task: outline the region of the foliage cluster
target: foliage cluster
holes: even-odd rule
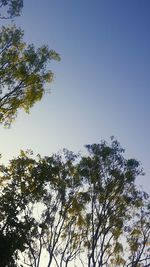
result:
[[[53,81],[53,72],[47,68],[48,65],[51,60],[60,60],[60,56],[53,50],[49,50],[48,46],[44,45],[37,49],[35,48],[33,44],[27,45],[23,40],[24,33],[21,29],[16,27],[15,24],[12,24],[8,26],[2,26],[0,30],[0,122],[7,126],[9,126],[15,118],[19,109],[23,109],[28,113],[30,109],[37,101],[41,100],[41,99],[45,91],[45,85]],[[0,10],[3,10],[0,14],[0,18],[13,18],[19,15],[23,6],[23,0],[0,0]],[[2,17],[1,13],[5,13],[6,15]]]
[[[18,158],[11,160],[8,166],[1,166],[0,223],[0,242],[2,245],[0,252],[0,261],[3,266],[24,266],[41,267],[43,260],[46,267],[55,266],[64,267],[71,266],[72,263],[90,267],[124,266],[141,267],[150,265],[150,249],[148,245],[150,234],[150,204],[148,195],[144,192],[138,189],[135,184],[135,178],[142,173],[139,162],[133,159],[126,160],[123,155],[124,151],[116,140],[113,139],[110,146],[105,142],[86,146],[87,150],[86,156],[80,156],[66,150],[62,154],[56,154],[49,157],[40,157],[34,158],[30,152],[22,152]],[[47,259],[44,262],[44,254]]]

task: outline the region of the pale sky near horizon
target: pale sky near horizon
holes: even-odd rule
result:
[[[65,147],[76,152],[83,149],[84,144],[97,143],[102,139],[109,140],[110,135],[114,135],[125,149],[127,157],[134,157],[141,161],[146,173],[145,177],[140,178],[139,183],[143,185],[145,190],[150,191],[150,123],[150,30],[150,0],[143,0],[69,0],[24,0],[24,6],[21,17],[14,20],[25,32],[25,40],[29,43],[33,43],[37,46],[47,44],[58,52],[62,58],[61,62],[52,62],[50,67],[55,74],[55,80],[50,86],[51,94],[46,94],[42,101],[35,105],[29,115],[20,112],[15,122],[8,131],[1,126],[1,151],[5,161],[18,154],[20,149],[32,149],[35,154],[49,155]]]

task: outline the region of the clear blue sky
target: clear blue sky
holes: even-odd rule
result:
[[[50,68],[55,72],[55,82],[50,85],[51,95],[46,94],[43,100],[32,109],[30,115],[20,113],[16,121],[9,130],[1,128],[1,152],[4,156],[4,161],[18,154],[20,149],[32,148],[35,154],[49,155],[64,147],[76,151],[82,150],[85,143],[97,143],[102,139],[109,140],[110,135],[114,135],[125,149],[127,157],[135,157],[141,161],[146,173],[146,177],[139,180],[146,190],[150,191],[150,115],[150,0],[48,0],[24,0],[24,8],[21,17],[15,21],[25,30],[25,40],[38,46],[44,44],[60,53],[62,59],[60,63],[52,62]]]

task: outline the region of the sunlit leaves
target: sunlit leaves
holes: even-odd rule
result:
[[[9,237],[14,249],[10,257],[16,265],[18,259],[14,257],[22,255],[27,264],[36,267],[41,267],[39,263],[43,255],[47,255],[47,266],[69,266],[73,260],[78,262],[81,261],[83,266],[94,267],[100,267],[113,266],[115,267],[144,266],[149,263],[149,258],[150,218],[150,213],[149,196],[144,192],[138,190],[134,182],[137,175],[142,172],[139,163],[133,160],[126,160],[123,155],[124,152],[116,140],[112,140],[111,146],[104,142],[100,144],[88,146],[89,153],[83,157],[75,154],[66,150],[61,154],[57,154],[43,158],[39,155],[35,158],[32,151],[22,151],[18,158],[11,160],[7,167],[1,165],[1,178],[2,184],[0,198],[0,230],[3,237]],[[129,172],[134,179],[130,180],[126,174]],[[13,234],[19,242],[14,241]]]
[[[46,88],[45,85],[53,81],[53,75],[52,71],[47,69],[47,64],[52,60],[60,60],[59,55],[53,50],[49,50],[48,46],[43,46],[37,49],[35,49],[34,45],[26,45],[23,40],[23,33],[21,29],[17,29],[14,25],[7,27],[2,27],[0,34],[0,88],[1,92],[0,103],[0,122],[9,125],[14,120],[17,114],[18,109],[23,109],[28,113],[30,109],[34,104],[34,103],[40,100],[44,94]]]
[[[87,222],[87,232],[85,245],[88,246],[87,256],[88,258],[88,266],[106,266],[112,263],[116,266],[121,266],[127,260],[122,258],[120,254],[117,254],[117,251],[121,253],[122,246],[119,247],[119,240],[124,236],[124,226],[128,221],[132,219],[131,210],[136,210],[143,206],[143,198],[140,192],[136,188],[134,181],[137,175],[143,174],[143,172],[138,161],[134,160],[135,159],[126,160],[123,156],[124,151],[116,140],[112,137],[112,142],[110,147],[105,141],[99,144],[90,145],[86,146],[89,152],[90,156],[84,157],[81,160],[79,164],[79,171],[86,191],[90,197],[90,202],[87,202],[86,208],[88,213],[85,217],[85,221]],[[138,249],[137,243],[136,241],[137,251]]]

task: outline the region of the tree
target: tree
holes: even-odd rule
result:
[[[27,45],[22,41],[23,36],[23,32],[19,29],[14,26],[10,27],[2,27],[0,34],[0,86],[1,90],[0,107],[0,121],[6,124],[10,124],[14,119],[17,113],[17,109],[23,108],[27,113],[35,102],[40,100],[45,92],[44,87],[45,83],[51,82],[53,78],[53,73],[45,68],[50,60],[59,60],[59,56],[54,50],[49,50],[47,46],[42,46],[36,50],[33,45]]]
[[[84,215],[84,219],[86,222],[86,233],[84,245],[85,251],[87,258],[84,265],[90,267],[115,266],[147,266],[142,264],[147,261],[150,263],[149,250],[146,244],[150,234],[150,210],[146,208],[145,200],[148,199],[148,195],[137,189],[135,182],[136,177],[143,174],[143,172],[138,161],[134,159],[126,160],[123,156],[124,151],[118,142],[112,138],[112,143],[109,147],[105,141],[100,144],[95,144],[86,146],[90,156],[83,157],[80,162],[79,167],[79,172],[89,198]],[[134,238],[134,230],[140,227],[143,229],[138,230],[138,237]],[[129,244],[130,249],[130,253],[126,255],[125,251]],[[135,247],[134,256],[128,256],[133,254],[132,247]],[[142,218],[139,213],[142,208],[143,213]],[[128,235],[126,236],[125,232],[128,228]],[[139,240],[141,240],[141,245],[139,246]],[[130,225],[129,229],[126,225]]]
[[[136,212],[134,219],[130,224],[126,229],[127,235],[128,252],[129,256],[128,257],[126,266],[128,267],[143,266],[148,267],[150,264],[150,206],[149,197],[144,191],[142,197],[143,202],[140,206]]]
[[[72,262],[90,267],[105,267],[109,266],[126,267],[136,267],[149,266],[150,262],[149,246],[150,228],[150,202],[148,194],[138,189],[135,183],[135,178],[143,173],[138,161],[133,159],[126,160],[123,155],[124,151],[116,140],[113,139],[110,146],[105,142],[86,146],[87,152],[86,156],[80,156],[66,150],[62,154],[56,154],[50,157],[40,157],[34,158],[31,152],[21,152],[20,156],[10,161],[9,166],[0,166],[0,182],[1,186],[0,197],[0,242],[3,246],[0,251],[0,262],[4,262],[2,267],[17,266],[24,266],[41,267],[44,260],[44,266],[49,267],[53,266],[66,267],[71,266]]]
[[[60,56],[53,50],[49,50],[48,46],[44,45],[37,49],[36,50],[33,44],[27,45],[23,40],[23,36],[24,34],[22,30],[14,25],[9,26],[2,26],[0,32],[0,122],[6,124],[4,125],[9,126],[16,116],[19,109],[24,109],[27,113],[36,101],[40,101],[45,92],[45,85],[53,81],[53,75],[52,71],[47,69],[47,64],[53,60],[60,60]],[[22,7],[23,3],[22,1],[10,0],[12,1],[1,1],[1,6],[7,6],[7,12],[11,18],[19,14]]]
[[[11,19],[15,17],[15,16],[19,16],[21,11],[23,7],[23,0],[0,0],[0,11],[1,9],[0,15],[0,19],[6,19],[11,18]]]
[[[79,211],[77,215],[78,206],[76,202],[76,198],[79,190],[79,182],[75,178],[73,162],[74,156],[66,155],[66,160],[64,163],[60,156],[56,155],[49,157],[34,159],[27,153],[22,152],[18,158],[11,161],[8,167],[1,166],[1,180],[0,215],[0,233],[3,239],[9,239],[9,243],[13,249],[7,249],[0,254],[0,262],[4,261],[4,266],[11,266],[12,262],[17,267],[18,257],[23,260],[24,265],[39,267],[44,254],[47,254],[47,267],[56,264],[56,266],[68,266],[69,262],[75,258],[78,253],[82,239],[79,235],[81,231],[77,227],[79,220]],[[77,216],[74,215],[76,211]]]

